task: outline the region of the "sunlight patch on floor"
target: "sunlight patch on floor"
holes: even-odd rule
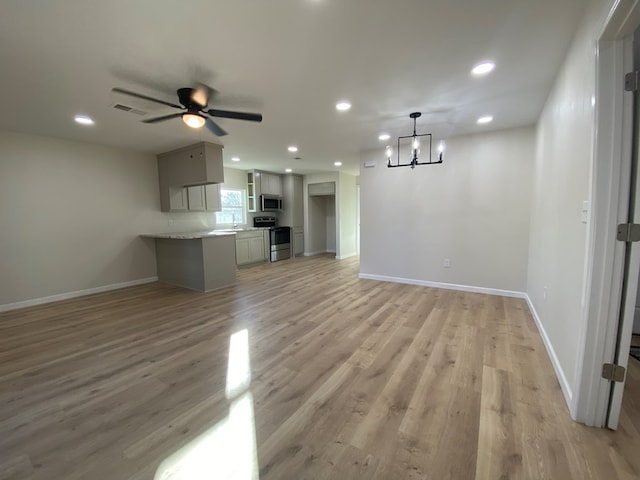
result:
[[[248,333],[247,328],[231,335],[230,340],[228,365],[227,370],[227,377],[225,389],[225,394],[227,399],[231,400],[244,391],[248,389],[251,381],[251,373],[249,352]]]
[[[259,480],[253,400],[253,396],[248,389],[251,380],[248,335],[247,329],[232,334],[230,339],[229,358],[225,391],[227,398],[231,400],[228,416],[164,460],[157,469],[153,480],[203,480],[207,479],[250,480]]]

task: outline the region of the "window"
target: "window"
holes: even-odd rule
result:
[[[218,225],[223,224],[231,225],[240,224],[246,224],[245,194],[244,190],[231,190],[221,189],[221,205],[222,209],[220,212],[216,212],[216,222]]]

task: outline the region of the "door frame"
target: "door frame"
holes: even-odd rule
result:
[[[626,222],[629,203],[632,133],[632,102],[624,102],[624,74],[632,69],[632,44],[631,35],[640,21],[640,0],[617,0],[612,6],[603,26],[595,47],[596,63],[595,115],[593,155],[591,161],[591,182],[590,186],[591,212],[585,270],[584,327],[580,333],[580,349],[576,375],[578,381],[571,410],[572,418],[587,425],[602,427],[606,425],[608,404],[611,390],[610,382],[601,378],[602,363],[612,363],[615,353],[624,269],[624,243],[615,240],[616,224]]]

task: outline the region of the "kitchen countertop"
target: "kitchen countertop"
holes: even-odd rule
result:
[[[192,239],[207,238],[219,236],[235,235],[237,232],[263,230],[269,230],[265,227],[245,227],[247,228],[224,229],[220,229],[204,231],[188,232],[173,232],[165,233],[143,234],[142,237],[172,239]]]

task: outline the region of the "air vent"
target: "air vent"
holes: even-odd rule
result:
[[[147,112],[134,108],[130,106],[118,103],[117,103],[113,105],[113,108],[116,109],[127,112],[142,116],[147,114]]]

